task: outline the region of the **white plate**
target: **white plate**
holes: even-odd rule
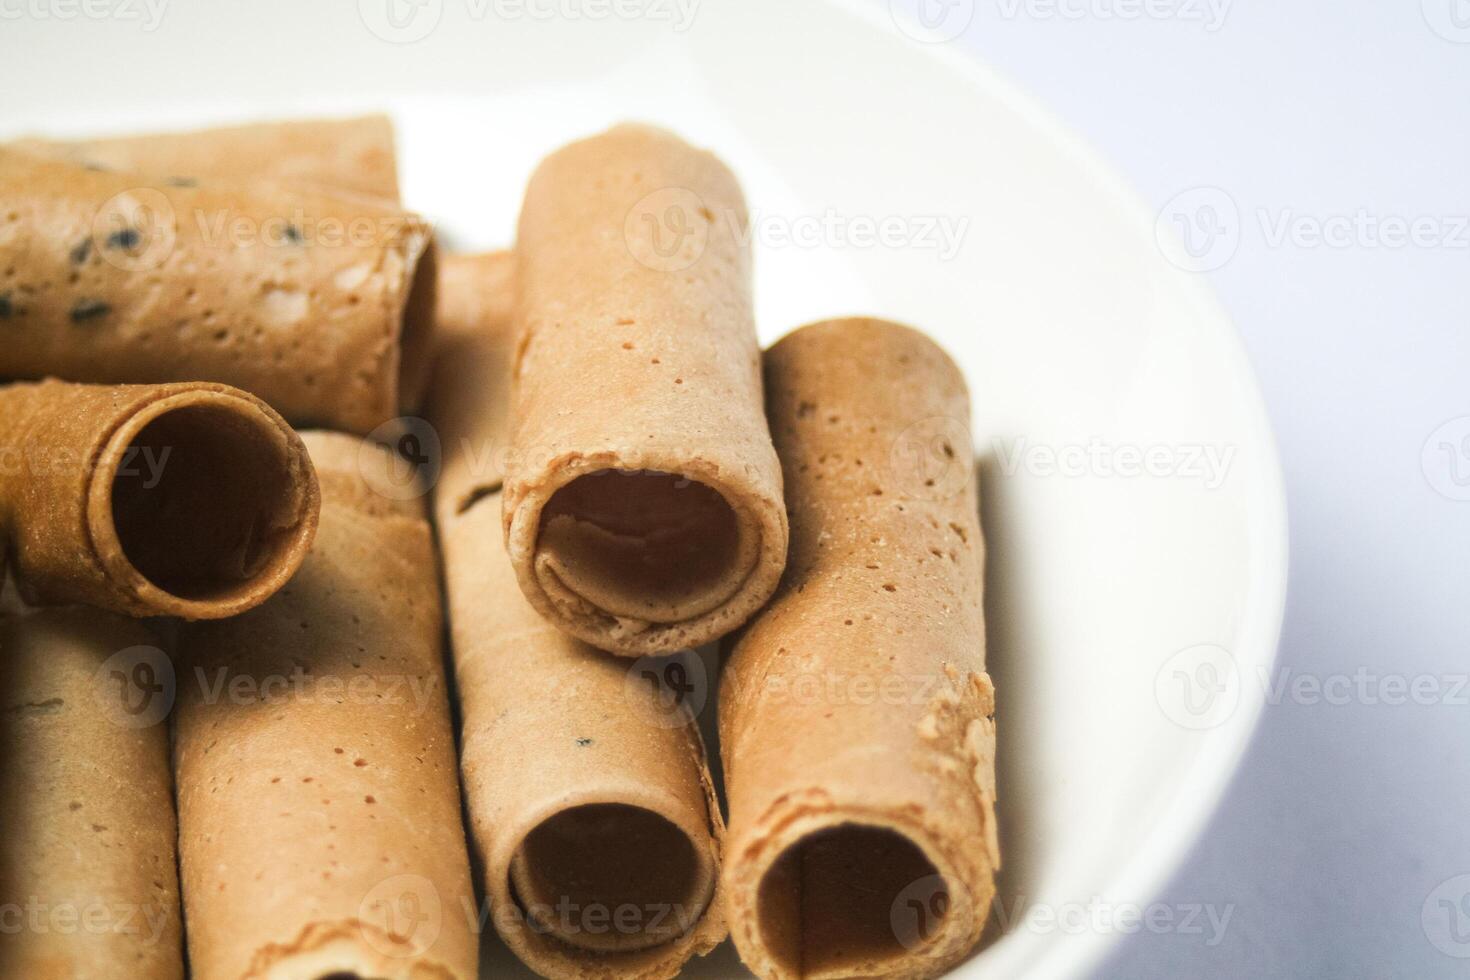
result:
[[[992,665],[999,693],[1001,814],[1005,860],[1001,902],[1009,928],[955,974],[969,979],[1076,976],[1096,962],[1121,929],[1102,920],[1149,902],[1194,841],[1239,760],[1265,696],[1259,682],[1273,659],[1284,594],[1286,529],[1279,469],[1261,401],[1233,331],[1203,283],[1160,252],[1153,216],[1094,155],[999,78],[872,3],[852,6],[804,0],[630,0],[649,16],[533,18],[516,10],[632,10],[563,0],[362,0],[357,6],[277,0],[167,7],[153,31],[142,20],[27,18],[5,22],[0,74],[5,130],[85,133],[388,106],[399,122],[407,202],[438,220],[451,242],[470,249],[508,243],[523,181],[539,157],[560,143],[626,117],[660,122],[718,150],[742,177],[756,222],[758,314],[765,341],[811,319],[862,311],[921,325],[958,357],[970,380],[982,460]],[[1130,447],[1155,450],[1153,475],[1118,476]],[[738,964],[726,950],[692,972],[729,976]],[[889,244],[863,243],[864,222],[888,219]],[[1047,472],[1047,451],[1063,453],[1069,474]],[[1221,472],[1195,465],[1194,452],[1214,453]],[[390,1],[404,17],[395,28],[383,15]]]

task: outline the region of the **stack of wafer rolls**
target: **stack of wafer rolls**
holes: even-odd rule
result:
[[[726,933],[717,889],[722,822],[700,736],[688,705],[674,702],[630,666],[561,631],[538,614],[517,589],[514,569],[500,539],[500,499],[495,472],[476,471],[459,456],[502,443],[503,407],[493,396],[474,410],[475,394],[500,389],[508,379],[512,340],[507,256],[461,259],[463,275],[447,275],[441,300],[443,349],[434,386],[444,413],[433,417],[447,451],[436,506],[450,604],[454,659],[462,712],[462,767],[472,835],[482,866],[491,920],[510,948],[539,974],[553,978],[671,978],[691,956],[712,950]]]
[[[417,402],[427,373],[434,281],[432,238],[425,222],[394,204],[297,184],[175,181],[103,170],[0,146],[0,331],[0,378],[31,379],[52,375],[75,381],[116,383],[203,380],[232,384],[263,398],[294,423],[366,433]]]
[[[22,596],[34,604],[85,603],[136,616],[169,615],[192,619],[228,617],[260,604],[296,573],[315,534],[320,499],[316,477],[302,441],[275,411],[253,396],[221,384],[89,385],[49,381],[0,387],[0,530],[4,528]]]
[[[180,180],[199,178],[249,181],[264,177],[316,185],[397,201],[399,192],[392,123],[384,114],[348,118],[306,119],[215,127],[210,129],[79,140],[25,139],[13,144],[18,148],[86,166]]]
[[[985,669],[982,588],[983,551],[968,437],[969,403],[962,375],[941,349],[915,331],[880,320],[840,320],[804,327],[775,345],[765,356],[769,419],[785,473],[792,532],[790,565],[778,594],[734,644],[722,676],[720,727],[730,814],[725,884],[732,935],[744,962],[761,977],[927,977],[941,973],[972,949],[983,928],[999,863],[995,818],[993,690]]]
[[[527,187],[516,242],[518,346],[515,361],[514,431],[505,481],[504,520],[509,554],[522,589],[535,608],[559,628],[602,649],[626,655],[669,653],[715,639],[742,623],[770,596],[785,564],[787,531],[779,468],[761,409],[759,354],[753,322],[745,205],[735,178],[720,161],[661,130],[626,124],[559,150],[542,162]]]
[[[308,560],[290,584],[265,605],[230,621],[193,624],[181,630],[175,764],[179,805],[181,871],[192,976],[196,979],[366,977],[406,980],[474,977],[476,960],[475,917],[442,658],[442,623],[431,534],[420,500],[389,499],[373,491],[367,473],[390,464],[385,450],[343,434],[307,433],[305,439],[322,478],[321,528]]]
[[[153,634],[141,624],[102,611],[80,608],[28,610],[10,596],[0,602],[0,808],[0,906],[5,934],[0,943],[0,976],[44,980],[183,980],[184,971],[175,845],[175,821],[165,716],[172,693],[172,671]]]

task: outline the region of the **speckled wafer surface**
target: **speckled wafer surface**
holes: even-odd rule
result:
[[[495,915],[493,923],[511,949],[538,973],[551,978],[672,978],[691,956],[709,953],[727,934],[716,890],[722,825],[702,742],[693,717],[679,710],[624,661],[566,635],[544,620],[522,597],[499,536],[498,493],[441,523],[457,679],[462,708],[462,766],[472,834],[484,869],[484,887]],[[615,888],[598,887],[597,880],[617,878]]]
[[[668,653],[709,641],[738,626],[768,598],[784,567],[787,532],[779,469],[761,408],[759,356],[752,316],[747,217],[739,186],[721,161],[662,130],[628,124],[563,148],[542,162],[527,187],[518,233],[514,427],[505,482],[504,516],[509,552],[524,593],[541,613],[586,642],[625,655]]]
[[[186,627],[180,638],[181,672],[175,745],[180,821],[180,852],[191,970],[196,980],[311,979],[338,974],[401,980],[471,978],[475,975],[474,896],[471,888],[441,650],[442,621],[431,533],[419,500],[394,500],[375,493],[365,476],[385,451],[342,434],[308,433],[305,438],[322,478],[324,500],[318,540],[300,573],[271,602],[234,620]]]
[[[77,164],[176,180],[205,179],[253,180],[262,177],[312,184],[397,201],[399,192],[392,123],[384,114],[346,118],[303,119],[224,126],[200,130],[74,140],[29,139],[16,142],[18,148],[59,157]]]
[[[46,605],[81,602],[136,616],[171,615],[192,619],[229,617],[264,602],[300,568],[316,530],[320,496],[316,475],[302,441],[283,419],[260,399],[226,385],[200,382],[153,385],[89,385],[47,381],[0,386],[0,522],[14,560],[12,572],[26,601]]]
[[[24,379],[54,376],[73,381],[127,383],[203,380],[232,384],[263,398],[294,423],[366,433],[417,401],[426,377],[434,275],[432,239],[425,222],[390,203],[295,185],[203,181],[187,186],[129,173],[91,170],[79,165],[0,146],[0,377]]]
[[[0,976],[42,980],[181,980],[184,974],[167,723],[167,660],[153,635],[139,623],[98,610],[79,608],[27,610],[10,601],[0,616],[0,748],[6,760],[0,772],[0,905],[7,909],[5,935],[0,943]],[[135,671],[145,664],[150,671],[148,686],[138,686]]]
[[[761,977],[935,976],[964,956],[981,934],[999,862],[995,817],[993,690],[985,666],[982,584],[983,548],[968,432],[970,402],[959,370],[937,346],[913,330],[882,321],[855,319],[809,325],[779,342],[765,355],[769,418],[785,471],[792,532],[790,567],[775,598],[734,644],[722,678],[720,723],[730,817],[725,884],[731,931],[744,961]]]
[[[441,329],[431,417],[445,448],[444,470],[435,496],[462,718],[462,764],[468,813],[495,925],[511,949],[536,971],[547,977],[672,977],[691,956],[708,952],[726,935],[717,889],[722,823],[701,738],[687,707],[669,700],[643,678],[638,663],[612,657],[558,630],[535,611],[521,594],[502,541],[498,471],[487,448],[504,444],[512,336],[508,329],[512,287],[509,255],[449,258],[440,283]],[[604,868],[600,886],[578,866],[585,863]],[[623,882],[621,896],[605,887],[609,877]],[[620,924],[613,919],[618,904],[626,907]],[[565,896],[566,918],[553,911]]]

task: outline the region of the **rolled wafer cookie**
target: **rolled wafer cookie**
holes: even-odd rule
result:
[[[373,491],[364,475],[387,462],[385,450],[342,434],[308,433],[304,437],[322,478],[322,524],[311,554],[294,580],[267,604],[233,620],[183,628],[174,757],[179,801],[181,871],[192,976],[197,980],[309,980],[354,977],[396,980],[470,980],[476,972],[475,914],[442,660],[440,607],[432,539],[420,500],[392,500]]]
[[[172,690],[168,661],[150,631],[135,621],[83,607],[27,611],[11,595],[0,606],[0,780],[0,905],[5,911],[5,935],[0,940],[0,975],[31,980],[182,980],[184,969],[175,844],[175,818],[165,716]]]
[[[469,259],[462,267],[489,273],[446,284],[440,301],[462,313],[443,335],[434,388],[446,413],[431,417],[447,447],[436,507],[451,614],[453,649],[462,720],[462,769],[472,834],[480,859],[492,922],[513,952],[538,973],[551,978],[671,978],[691,956],[711,951],[726,934],[717,891],[722,823],[701,738],[687,705],[668,699],[629,664],[559,631],[522,597],[501,539],[499,494],[483,473],[476,483],[448,478],[453,474],[474,475],[459,457],[481,442],[499,445],[505,418],[495,393],[509,383],[509,359],[508,304],[498,298],[510,285],[498,259]],[[475,394],[482,397],[478,416],[472,409]]]
[[[259,398],[225,385],[198,382],[157,385],[88,385],[46,381],[0,386],[0,528],[5,529],[21,596],[34,605],[84,603],[135,616],[171,615],[190,619],[223,618],[254,608],[276,592],[302,564],[316,530],[320,496],[315,472],[299,436]]]
[[[228,383],[259,395],[295,424],[322,425],[365,434],[418,401],[428,368],[427,345],[433,310],[434,265],[431,232],[422,220],[385,202],[298,186],[261,183],[182,186],[121,172],[105,172],[0,146],[0,332],[0,377],[26,379],[54,376],[84,382],[129,383],[200,380]]]
[[[719,160],[662,130],[625,124],[557,151],[540,164],[526,191],[517,239],[518,349],[515,360],[514,428],[505,481],[504,517],[508,547],[521,587],[535,608],[564,630],[600,648],[624,655],[669,653],[717,638],[745,621],[771,594],[784,567],[787,538],[780,472],[761,407],[759,355],[753,321],[745,206],[735,178]]]
[[[731,821],[724,883],[733,938],[744,962],[762,978],[925,977],[938,975],[967,954],[982,933],[999,861],[995,816],[993,689],[985,668],[982,580],[983,550],[968,434],[969,398],[959,370],[935,344],[911,329],[876,320],[852,319],[809,325],[778,342],[765,355],[769,418],[785,471],[792,530],[791,565],[775,598],[736,641],[723,674],[719,720]]]
[[[399,192],[392,123],[386,115],[374,114],[348,118],[301,119],[234,125],[197,130],[75,140],[24,139],[13,144],[18,148],[61,158],[77,164],[182,181],[199,178],[249,181],[264,177],[311,184],[397,201]]]
[[[514,258],[508,251],[471,255],[445,255],[441,261],[438,287],[433,381],[429,386],[425,414],[437,430],[442,449],[442,467],[436,488],[436,506],[440,515],[462,512],[481,497],[501,489],[508,450],[511,361],[513,348]]]

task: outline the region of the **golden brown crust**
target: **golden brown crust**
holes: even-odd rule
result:
[[[385,114],[345,118],[305,119],[225,126],[200,130],[65,141],[38,139],[18,140],[15,147],[60,158],[73,163],[164,178],[199,178],[249,181],[264,177],[315,185],[395,201],[400,199],[392,123]]]
[[[175,865],[175,822],[165,717],[167,691],[151,687],[166,684],[167,660],[153,635],[140,624],[102,611],[79,608],[28,611],[12,605],[0,618],[0,782],[0,905],[7,910],[4,942],[0,942],[0,976],[105,980],[181,980],[184,974],[178,882]],[[114,686],[114,672],[125,686],[151,678],[148,688]],[[159,674],[133,676],[131,669],[143,666]],[[147,648],[152,656],[130,657],[129,649]]]
[[[806,326],[775,345],[765,357],[769,418],[785,471],[792,530],[790,565],[776,597],[735,643],[722,680],[720,722],[731,814],[725,884],[732,935],[745,962],[761,977],[935,976],[964,956],[979,938],[991,900],[999,858],[995,832],[993,689],[984,668],[983,551],[968,436],[969,404],[962,376],[940,349],[913,330],[876,320],[841,320]],[[866,903],[841,886],[850,860],[873,895]],[[941,891],[949,910],[935,921],[912,919],[911,905],[927,913]]]
[[[437,428],[442,448],[443,465],[436,491],[438,500],[447,503],[453,513],[465,511],[476,500],[501,488],[508,447],[514,290],[514,256],[508,252],[442,256],[437,294],[434,371],[425,413]]]
[[[256,397],[222,384],[196,383],[126,386],[86,385],[47,381],[0,387],[0,527],[7,530],[17,584],[28,602],[48,605],[83,602],[134,616],[171,615],[194,619],[233,616],[265,601],[299,569],[315,535],[320,498],[316,475],[302,441],[277,413]]]
[[[513,340],[506,328],[511,270],[504,254],[447,261],[440,310],[448,310],[431,417],[445,448],[444,473],[435,494],[462,718],[462,766],[467,807],[495,927],[519,957],[544,977],[662,980],[674,976],[689,958],[712,950],[726,934],[717,888],[723,827],[702,740],[686,708],[665,705],[632,666],[557,630],[525,602],[501,539],[501,506],[494,473],[480,465],[505,439],[505,389]],[[529,927],[525,916],[560,903],[558,863],[580,860],[595,831],[609,848],[599,865],[618,867],[631,856],[641,879],[668,891],[649,904],[672,907],[639,910],[620,928],[604,928],[592,913],[609,902],[605,895],[568,895],[568,926],[556,913]],[[538,849],[532,839],[538,828],[552,828],[553,845]]]
[[[784,567],[787,531],[779,468],[761,410],[759,355],[752,318],[745,204],[733,175],[715,158],[660,130],[627,124],[562,149],[542,162],[527,188],[517,240],[517,353],[515,361],[515,426],[505,482],[505,523],[508,548],[523,590],[537,610],[580,639],[622,655],[669,653],[720,637],[747,619],[768,598]],[[716,562],[709,568],[689,568],[691,551]],[[609,472],[646,475],[602,479]],[[658,505],[637,506],[640,497],[655,499]],[[672,493],[668,479],[688,492]]]
[[[0,286],[0,322],[6,334],[0,349],[0,378],[57,377],[86,382],[129,383],[205,380],[231,384],[260,396],[297,425],[322,424],[362,434],[394,417],[420,393],[428,365],[422,348],[432,315],[433,265],[431,232],[423,221],[389,203],[294,185],[201,183],[187,187],[120,172],[101,172],[0,146],[0,255],[7,274]]]
[[[403,502],[373,505],[358,459],[363,443],[344,434],[308,433],[304,438],[325,478],[321,528],[311,554],[293,581],[266,605],[233,620],[187,627],[180,642],[188,667],[181,678],[175,747],[180,813],[180,848],[191,966],[195,980],[315,977],[350,971],[399,979],[475,976],[474,910],[441,654],[441,616],[430,531],[421,511]]]

